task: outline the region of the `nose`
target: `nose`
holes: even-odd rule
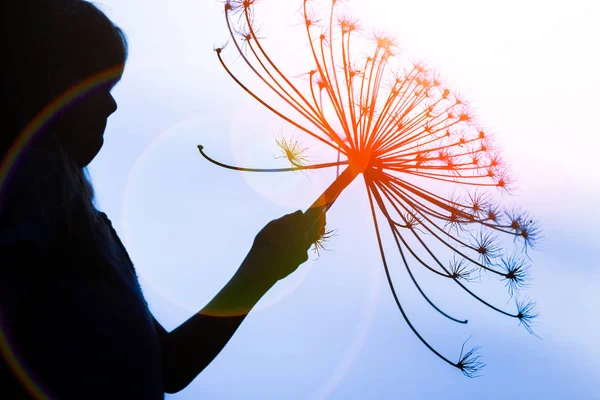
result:
[[[110,115],[117,111],[118,107],[117,103],[113,96],[109,92],[109,97],[107,107],[107,109],[109,113],[108,115]]]

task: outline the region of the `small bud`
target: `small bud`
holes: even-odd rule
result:
[[[478,353],[482,346],[476,346],[471,349],[468,352],[464,353],[464,348],[470,337],[462,344],[461,352],[459,358],[459,362],[455,366],[462,371],[464,375],[470,378],[480,377],[478,373],[485,365],[480,359],[481,357]]]
[[[536,303],[528,299],[520,301],[516,299],[517,311],[517,317],[526,330],[531,334],[535,334],[534,333],[531,326],[533,324],[533,320],[539,316],[539,312],[535,311],[535,307]]]

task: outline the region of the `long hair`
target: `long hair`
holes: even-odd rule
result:
[[[70,84],[72,88],[87,78],[98,74],[114,65],[124,65],[127,58],[127,40],[122,30],[112,23],[106,15],[95,5],[83,0],[20,0],[12,2],[3,2],[2,8],[3,30],[1,39],[3,50],[9,61],[2,63],[3,104],[2,109],[2,130],[0,134],[0,160],[5,161],[9,158],[16,159],[9,177],[18,173],[20,163],[34,152],[41,149],[52,152],[58,160],[58,173],[60,177],[60,194],[69,224],[74,204],[82,205],[90,224],[99,216],[94,203],[94,193],[87,169],[79,167],[61,144],[53,122],[69,104],[56,104],[53,114],[26,140],[16,146],[26,127],[63,93],[71,88],[57,86],[58,76],[71,68],[77,72]],[[8,182],[3,182],[0,176],[0,198]],[[93,82],[81,90],[95,90]],[[84,91],[77,96],[86,96]]]

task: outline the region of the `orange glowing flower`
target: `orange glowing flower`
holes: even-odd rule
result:
[[[533,302],[516,299],[516,311],[510,312],[493,305],[467,287],[475,278],[475,272],[486,272],[505,282],[511,297],[526,285],[528,266],[518,252],[524,253],[541,239],[538,225],[524,212],[504,210],[494,198],[492,189],[508,192],[512,180],[488,133],[476,123],[472,110],[459,95],[444,84],[440,76],[421,63],[408,61],[401,57],[395,38],[381,33],[365,35],[356,20],[339,14],[339,0],[331,0],[325,17],[321,18],[311,0],[302,0],[303,25],[311,55],[312,69],[305,73],[305,87],[301,87],[281,69],[267,52],[255,29],[255,0],[225,0],[225,19],[236,53],[264,87],[268,88],[291,113],[287,113],[274,101],[268,101],[238,79],[223,58],[224,48],[216,48],[217,57],[230,77],[252,97],[296,129],[338,152],[346,159],[324,164],[306,165],[306,158],[299,158],[302,149],[298,142],[280,142],[293,167],[267,170],[229,166],[211,159],[199,145],[199,150],[208,160],[221,166],[242,171],[261,171],[278,172],[348,166],[311,207],[327,210],[350,183],[361,173],[364,177],[383,265],[393,297],[408,326],[433,353],[468,376],[474,377],[482,366],[476,347],[469,351],[462,350],[457,362],[453,362],[430,345],[411,323],[394,288],[383,244],[378,216],[389,226],[401,261],[418,291],[433,308],[449,319],[464,324],[467,320],[454,318],[435,305],[416,280],[412,267],[423,267],[443,279],[452,280],[471,296],[494,311],[516,319],[531,333],[531,323],[536,314]],[[355,59],[354,40],[370,38],[371,50],[363,59]],[[506,257],[501,237],[510,237],[523,243],[512,255]],[[439,193],[453,193],[447,197]]]

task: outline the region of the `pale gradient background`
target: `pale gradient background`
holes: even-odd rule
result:
[[[457,359],[462,341],[472,334],[472,344],[480,344],[487,365],[482,378],[471,380],[433,356],[412,334],[398,312],[385,281],[362,182],[352,184],[328,215],[328,226],[339,230],[319,260],[311,260],[263,299],[216,360],[186,389],[168,399],[435,399],[600,399],[600,353],[599,186],[600,130],[597,117],[600,106],[600,4],[595,0],[510,0],[500,1],[454,0],[353,0],[350,6],[367,27],[380,27],[397,36],[405,53],[426,60],[472,103],[480,120],[495,133],[519,181],[519,191],[507,201],[530,210],[542,224],[546,238],[543,251],[534,253],[533,286],[528,292],[542,312],[536,331],[544,340],[531,336],[513,320],[501,317],[468,298],[455,288],[426,281],[435,299],[447,309],[470,319],[468,326],[457,326],[431,311],[400,270],[394,275],[406,307],[421,332],[446,355]],[[226,41],[221,2],[210,0],[104,0],[98,3],[129,35],[130,57],[123,81],[113,90],[120,109],[110,120],[103,149],[90,167],[100,207],[112,220],[136,264],[150,308],[167,329],[173,329],[201,307],[227,282],[248,250],[256,232],[270,219],[308,206],[334,177],[332,170],[313,174],[245,175],[213,166],[200,157],[195,147],[200,142],[217,159],[254,166],[286,166],[275,158],[274,135],[293,132],[257,105],[226,76],[212,50]],[[257,7],[257,16],[291,32],[300,0],[262,0]],[[274,53],[294,65],[294,47],[306,44],[290,33],[289,49]],[[288,37],[273,34],[267,42],[276,48]]]

